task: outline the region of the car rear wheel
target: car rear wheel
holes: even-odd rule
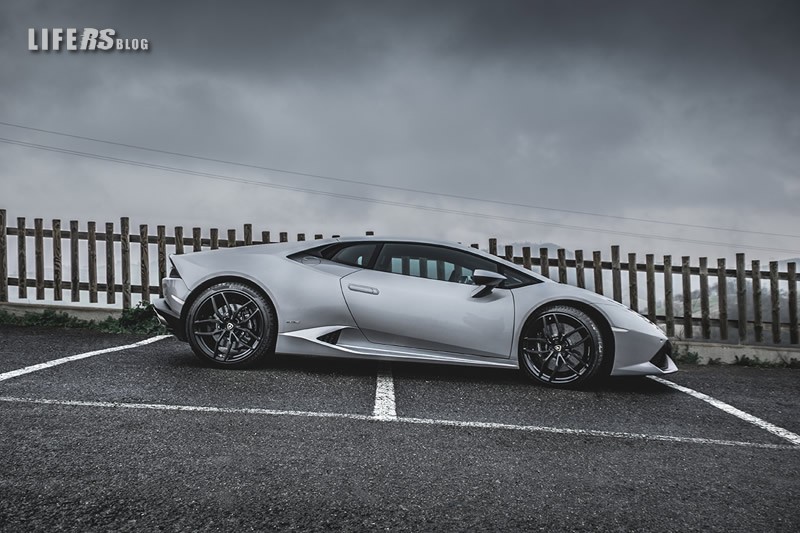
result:
[[[577,387],[584,385],[594,380],[600,375],[605,353],[602,335],[595,321],[581,310],[565,305],[556,305],[541,310],[529,320],[523,330],[519,345],[519,356],[520,366],[526,374],[537,382],[548,386]]]
[[[236,282],[223,282],[207,288],[194,300],[187,314],[187,338],[194,353],[202,360],[215,366],[233,368],[240,368],[252,366],[263,360],[274,351],[277,328],[275,313],[269,301],[258,291],[249,285]]]

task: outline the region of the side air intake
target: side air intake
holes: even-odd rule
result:
[[[340,336],[341,330],[338,330],[331,332],[317,338],[319,341],[330,344],[335,345],[337,344]]]

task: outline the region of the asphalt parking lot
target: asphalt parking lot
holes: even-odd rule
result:
[[[170,338],[139,344],[146,337],[0,326],[0,531],[174,531],[351,530],[736,531],[799,531],[800,523],[800,370],[735,367],[685,367],[668,381],[709,396],[705,399],[648,378],[612,380],[588,391],[551,390],[530,384],[517,372],[432,365],[393,364],[312,358],[277,358],[264,367],[240,372],[203,367],[186,345]],[[75,354],[82,356],[50,367],[46,364]]]

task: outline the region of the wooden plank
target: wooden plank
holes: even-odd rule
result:
[[[548,250],[545,246],[539,249],[540,253],[540,270],[542,275],[549,278],[549,263]]]
[[[115,304],[115,296],[116,292],[114,288],[115,284],[115,264],[114,241],[114,227],[113,223],[105,223],[105,239],[106,261],[106,299],[108,304]]]
[[[150,282],[149,267],[149,254],[148,231],[148,226],[144,224],[139,225],[140,241],[140,284],[142,288],[142,301],[146,303],[150,303],[150,295],[149,286]]]
[[[44,274],[44,241],[43,218],[34,218],[34,235],[35,257],[35,270],[36,292],[36,300],[43,300],[45,297]]]
[[[566,255],[564,248],[557,249],[558,269],[558,278],[560,283],[565,284],[567,283],[567,278]]]
[[[247,223],[243,225],[244,239],[244,245],[249,246],[253,244],[252,224]]]
[[[270,231],[262,231],[262,243],[263,243],[267,244],[271,242],[270,239]],[[320,239],[322,238],[322,235],[319,235]]]
[[[8,268],[7,235],[7,213],[5,209],[0,209],[0,302],[8,302]]]
[[[717,259],[718,307],[720,340],[728,340],[728,317],[727,286],[726,263],[724,258]]]
[[[279,235],[279,241],[282,243],[288,242],[288,232],[280,232]]]
[[[497,247],[497,239],[495,238],[490,238],[489,241],[489,253],[496,256],[498,248]]]
[[[603,275],[601,253],[600,251],[593,251],[593,262],[594,278],[595,292],[598,294],[604,294],[603,285]]]
[[[622,302],[621,280],[620,265],[620,251],[618,245],[611,245],[612,265],[612,285],[613,299],[618,302]]]
[[[769,264],[770,280],[771,314],[771,322],[772,342],[775,344],[781,344],[780,318],[780,299],[778,273],[778,261],[772,261]]]
[[[174,254],[179,255],[184,254],[184,241],[183,226],[176,226],[174,229]]]
[[[665,294],[664,299],[665,311],[666,333],[668,337],[675,337],[673,282],[673,272],[671,255],[666,255],[663,257],[664,279],[664,288]]]
[[[797,274],[796,271],[796,262],[790,262],[787,264],[788,284],[788,298],[790,338],[790,344],[796,344],[800,343],[799,337],[798,316]]]
[[[529,246],[522,247],[523,257],[523,267],[529,270],[533,269],[532,268],[531,255],[531,250]]]
[[[576,281],[579,288],[585,288],[585,273],[584,254],[583,250],[578,250],[574,251],[575,257]]]
[[[89,289],[89,297],[90,303],[98,303],[97,272],[97,253],[96,230],[96,221],[89,221],[87,224],[87,245],[88,267]]]
[[[234,229],[228,229],[227,234],[227,246],[228,248],[235,247],[236,245],[236,230]]]
[[[703,339],[710,339],[710,312],[708,274],[708,268],[707,257],[699,257],[700,275],[700,286],[701,308],[701,334]]]
[[[637,262],[637,258],[636,253],[628,253],[628,271],[629,293],[629,307],[638,313],[638,285]]]
[[[684,338],[690,339],[693,338],[692,306],[691,293],[690,256],[682,256],[682,289],[683,311],[683,324],[684,330],[683,334]]]
[[[17,235],[18,273],[17,277],[19,281],[18,290],[18,298],[27,298],[27,269],[26,246],[26,222],[25,217],[17,217]]]
[[[756,342],[763,342],[762,302],[761,301],[761,283],[760,260],[753,260],[751,276],[752,284],[753,310],[754,338]]]
[[[157,239],[158,261],[159,280],[158,287],[159,296],[164,297],[163,292],[162,281],[167,275],[167,263],[166,240],[166,229],[164,225],[157,225]]]
[[[210,249],[215,250],[219,248],[219,232],[218,228],[210,228]]]
[[[54,301],[61,301],[63,296],[62,287],[62,251],[61,228],[61,221],[55,218],[52,222],[52,239],[53,261]]]
[[[513,262],[514,252],[513,245],[506,245],[504,249],[505,255],[504,253],[504,258],[508,261]]]
[[[647,303],[647,317],[654,323],[656,319],[656,301],[655,278],[654,254],[646,254],[646,281]]]
[[[745,253],[736,253],[736,277],[737,299],[737,310],[738,318],[737,327],[739,331],[739,339],[742,344],[747,341],[747,314],[746,291],[745,266]]]
[[[79,246],[78,234],[79,228],[79,222],[76,220],[70,220],[70,250],[71,254],[70,261],[71,285],[70,289],[72,302],[80,302],[80,291]]]
[[[198,252],[202,250],[202,231],[200,227],[192,227],[192,248],[193,252]]]
[[[131,268],[130,253],[129,217],[121,217],[121,228],[120,232],[121,254],[122,284],[122,298],[123,309],[127,309],[131,308],[131,293],[130,266]]]

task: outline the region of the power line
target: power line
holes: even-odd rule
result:
[[[633,222],[640,222],[689,228],[731,232],[756,235],[793,238],[800,238],[798,234],[784,234],[741,229],[632,217],[527,204],[480,198],[450,193],[429,191],[421,189],[371,183],[366,181],[284,169],[177,152],[95,138],[1,121],[1,125],[38,132],[139,150],[241,167],[344,183],[360,185],[397,191],[414,193],[514,207],[605,218]]]
[[[648,234],[573,225],[472,212],[454,209],[373,198],[273,183],[225,175],[114,157],[4,138],[0,138],[0,142],[23,147],[121,164],[207,178],[217,180],[258,186],[337,198],[426,211],[525,224],[546,226],[586,232],[644,238],[665,241],[698,244],[720,247],[740,248],[744,245]],[[746,245],[748,249],[795,254],[798,250]]]

